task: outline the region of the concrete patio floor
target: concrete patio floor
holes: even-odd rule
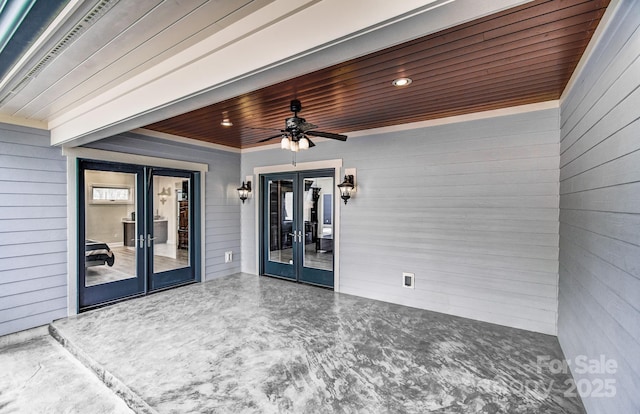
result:
[[[90,371],[73,357],[56,341],[45,330],[39,329],[29,339],[15,343],[0,346],[0,413],[64,413],[123,414],[134,412]]]
[[[553,372],[538,363],[538,359],[564,359],[555,337],[332,292],[324,289],[263,277],[239,274],[201,284],[174,289],[117,304],[52,323],[50,333],[137,412],[178,413],[564,413],[584,413],[579,397],[565,397],[567,374]],[[86,397],[85,401],[106,404],[113,401],[92,390],[71,388],[53,378],[50,383],[42,383],[43,400],[55,395]],[[21,379],[16,380],[0,377],[1,400],[16,393],[41,362],[33,355],[22,365],[11,366]],[[20,353],[13,349],[42,346],[57,347],[48,337],[0,349],[0,362]],[[125,412],[126,407],[114,405],[112,411],[86,408],[76,411],[79,403],[69,398],[68,407],[54,412]],[[90,382],[88,369],[77,381],[102,387],[95,374]],[[83,370],[76,360],[66,359],[73,369]],[[23,399],[11,400],[16,408]]]

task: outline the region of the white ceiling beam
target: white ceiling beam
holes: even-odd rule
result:
[[[527,2],[522,0],[430,0],[405,0],[398,2],[383,0],[277,0],[221,31],[93,99],[74,108],[49,121],[52,145],[75,146],[113,135],[253,90],[440,30]],[[435,5],[443,5],[431,10]]]

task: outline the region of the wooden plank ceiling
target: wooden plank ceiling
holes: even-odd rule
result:
[[[362,130],[558,99],[582,55],[610,0],[538,0],[521,6],[295,78],[144,127],[151,130],[238,148],[247,148],[276,142],[257,143],[274,132],[248,128],[284,128],[284,119],[292,115],[288,104],[294,97],[302,101],[303,111],[298,115],[319,126],[318,130],[339,133]],[[395,88],[390,82],[397,77],[410,77],[414,83],[404,88]],[[220,124],[224,117],[228,117],[234,126],[225,127]]]

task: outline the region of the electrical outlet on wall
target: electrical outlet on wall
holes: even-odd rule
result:
[[[415,273],[404,272],[402,273],[403,279],[403,287],[413,289],[415,288]]]
[[[229,263],[232,262],[233,258],[233,253],[232,251],[229,251],[225,252],[225,263]]]

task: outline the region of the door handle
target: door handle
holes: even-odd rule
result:
[[[147,247],[151,247],[151,242],[156,239],[156,237],[152,237],[151,234],[146,235],[148,236],[147,241]]]
[[[302,231],[295,231],[292,233],[288,233],[288,235],[292,236],[292,241],[301,243],[303,241],[302,236],[303,238]]]
[[[139,235],[139,240],[138,247],[140,248],[144,248],[145,241],[144,236],[145,235],[141,235],[143,234]]]

